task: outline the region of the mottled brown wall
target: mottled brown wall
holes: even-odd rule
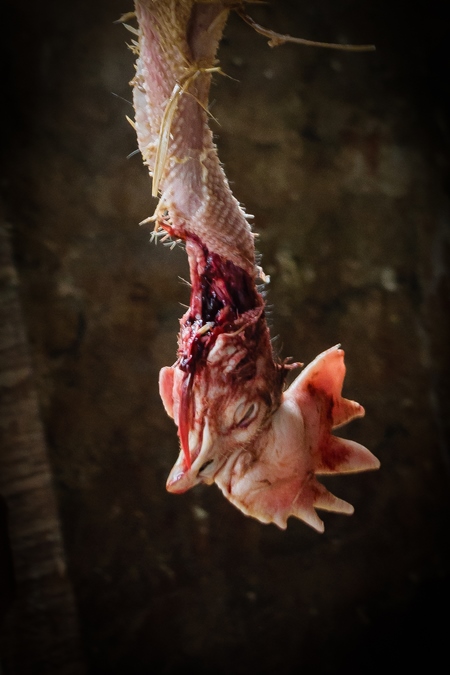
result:
[[[326,348],[341,341],[347,356],[346,394],[366,405],[367,417],[352,424],[346,434],[368,446],[383,462],[379,473],[333,479],[333,491],[356,506],[354,517],[326,515],[324,536],[292,520],[286,533],[246,518],[223,499],[216,488],[198,488],[183,496],[167,495],[164,481],[178,452],[175,428],[164,412],[157,390],[158,369],[174,361],[178,320],[188,293],[177,277],[188,275],[184,252],[149,244],[149,229],[137,224],[153,212],[150,182],[137,155],[134,133],[123,117],[131,115],[129,81],[133,75],[132,55],[124,46],[131,36],[114,22],[132,3],[107,0],[4,3],[9,33],[3,37],[7,123],[1,181],[13,242],[42,418],[55,481],[70,576],[77,602],[86,661],[92,674],[182,673],[189,665],[201,673],[375,673],[387,663],[402,669],[418,663],[431,671],[441,653],[444,630],[436,613],[448,600],[449,462],[448,350],[449,338],[449,76],[444,2],[403,3],[398,0],[276,0],[250,11],[261,23],[280,31],[320,40],[377,43],[376,53],[349,54],[289,45],[275,49],[233,15],[220,51],[221,67],[232,79],[216,77],[211,98],[220,155],[237,197],[254,216],[264,268],[270,275],[271,320],[281,353],[306,362]]]

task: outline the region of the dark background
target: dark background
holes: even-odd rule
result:
[[[381,669],[436,668],[447,655],[449,584],[449,215],[449,23],[444,17],[445,2],[385,0],[277,0],[247,9],[261,24],[281,32],[322,41],[377,44],[376,53],[348,53],[291,45],[275,48],[232,14],[218,56],[228,78],[215,76],[211,97],[219,153],[236,196],[254,216],[263,267],[270,276],[271,325],[281,354],[306,362],[339,341],[346,351],[347,376],[344,394],[364,404],[367,416],[345,429],[345,434],[369,447],[381,460],[380,472],[329,479],[334,493],[356,505],[354,517],[324,514],[326,530],[322,536],[292,518],[285,532],[247,518],[226,502],[216,488],[200,487],[180,497],[165,493],[165,480],[178,452],[175,426],[165,415],[157,390],[158,370],[175,360],[177,325],[189,293],[178,280],[188,274],[184,251],[149,245],[149,227],[137,224],[154,212],[150,181],[135,150],[136,139],[124,116],[132,116],[130,82],[134,58],[125,45],[132,36],[114,22],[133,3],[107,0],[3,2],[3,155],[1,181],[6,217],[9,224],[45,437],[56,489],[70,581],[76,601],[83,656],[90,674],[199,673],[376,673]],[[55,672],[43,660],[32,672]],[[5,673],[23,672],[10,661]]]

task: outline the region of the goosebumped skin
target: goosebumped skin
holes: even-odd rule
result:
[[[206,114],[212,70],[217,69],[216,52],[231,4],[224,1],[196,2],[192,0],[139,0],[135,1],[139,30],[138,56],[134,86],[135,123],[140,150],[152,176],[154,193],[161,196],[154,218],[155,229],[185,242],[192,286],[189,308],[181,319],[176,364],[161,369],[159,383],[164,408],[177,424],[181,451],[167,481],[167,490],[179,494],[200,483],[217,484],[227,499],[248,516],[285,528],[289,516],[298,517],[321,533],[324,526],[315,508],[351,514],[354,507],[327,491],[316,479],[316,474],[355,472],[378,468],[379,462],[364,446],[332,436],[331,430],[365,414],[361,405],[340,396],[345,373],[344,352],[337,346],[319,355],[283,393],[286,374],[292,366],[274,359],[265,314],[265,302],[256,285],[259,271],[255,264],[253,235],[242,208],[232,194],[216,152]]]
[[[229,13],[223,3],[197,3],[192,0],[142,0],[135,3],[140,30],[139,51],[133,83],[136,132],[141,153],[153,176],[156,171],[159,182],[160,200],[156,214],[156,226],[165,229],[173,236],[184,240],[193,236],[210,250],[235,263],[254,276],[255,265],[253,236],[243,210],[232,194],[219,160],[208,123],[208,98],[212,74],[208,71],[216,67],[216,53],[221,35]],[[160,166],[156,164],[158,148],[165,147],[165,139],[168,145]]]

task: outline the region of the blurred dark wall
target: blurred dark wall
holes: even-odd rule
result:
[[[365,404],[367,416],[351,425],[345,434],[369,447],[383,462],[379,473],[333,479],[333,492],[356,505],[352,518],[326,514],[324,536],[291,519],[286,533],[244,517],[224,500],[216,488],[198,488],[183,496],[167,495],[164,482],[177,454],[176,429],[165,414],[156,388],[159,369],[175,360],[177,328],[187,293],[177,278],[188,276],[184,251],[149,245],[149,229],[137,224],[154,211],[150,181],[135,150],[137,142],[129,125],[133,57],[125,44],[131,37],[115,20],[133,5],[110,0],[34,3],[2,2],[8,30],[2,39],[4,137],[1,186],[12,237],[40,407],[59,504],[70,578],[75,592],[86,661],[91,674],[180,673],[194,667],[198,673],[376,673],[382,668],[436,667],[444,656],[445,636],[440,617],[448,602],[449,484],[449,359],[449,28],[441,1],[277,0],[247,9],[258,22],[277,31],[323,41],[377,44],[376,53],[349,53],[289,45],[270,50],[265,40],[232,14],[219,54],[227,78],[217,77],[211,93],[219,153],[238,199],[254,214],[263,266],[270,275],[271,322],[280,353],[305,362],[339,341],[345,349],[348,370],[345,394]],[[20,672],[8,663],[6,672]]]

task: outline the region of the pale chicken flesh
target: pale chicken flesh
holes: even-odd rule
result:
[[[274,357],[265,316],[265,302],[257,287],[263,274],[255,263],[254,237],[244,211],[232,194],[219,160],[208,123],[208,96],[212,74],[218,70],[216,52],[232,3],[221,0],[136,0],[137,37],[132,46],[138,56],[133,84],[136,128],[140,151],[153,179],[153,194],[160,197],[154,217],[155,231],[185,242],[192,284],[190,306],[181,320],[176,363],[161,370],[159,384],[164,408],[177,424],[181,450],[167,481],[167,489],[174,493],[184,492],[198,483],[217,484],[227,499],[250,517],[285,528],[290,515],[301,519],[320,532],[324,527],[315,508],[351,514],[354,507],[331,494],[314,476],[321,474],[353,472],[379,468],[379,462],[364,446],[332,435],[331,430],[365,414],[363,407],[340,396],[345,373],[344,352],[337,346],[319,355],[285,391],[286,374],[293,366]]]

